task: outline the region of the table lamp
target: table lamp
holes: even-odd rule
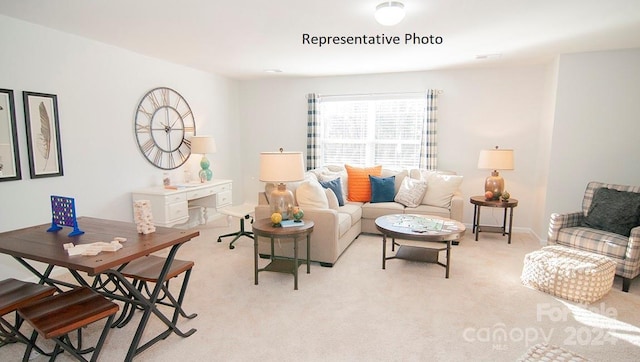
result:
[[[292,219],[292,209],[295,203],[293,193],[285,187],[287,182],[303,181],[304,177],[304,169],[303,156],[302,152],[284,152],[281,147],[279,152],[264,152],[260,153],[260,181],[274,183],[278,185],[272,192],[270,196],[271,213],[279,212],[284,220]]]
[[[208,159],[206,158],[206,154],[216,153],[216,144],[214,138],[210,136],[195,136],[191,138],[191,152],[195,154],[203,154],[202,158],[200,162],[201,169],[199,173],[199,177],[201,182],[210,181],[213,177],[213,172],[209,169],[210,163]]]
[[[514,164],[513,149],[498,149],[497,145],[495,149],[481,150],[478,163],[478,169],[489,169],[493,171],[490,176],[486,178],[485,185],[485,193],[490,191],[493,195],[493,199],[499,199],[504,189],[504,179],[499,174],[498,170],[514,170]]]

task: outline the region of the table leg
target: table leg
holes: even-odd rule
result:
[[[503,220],[503,224],[502,228],[503,232],[503,235],[504,237],[507,231],[506,225],[507,215],[507,208],[504,208]]]
[[[254,239],[254,285],[258,285],[258,236],[256,235]]]
[[[510,208],[509,225],[508,240],[508,244],[511,244],[512,227],[513,215],[513,207]],[[506,214],[506,209],[505,212]]]
[[[145,298],[123,275],[116,271],[108,271],[109,274],[117,279],[119,283],[125,287],[132,295],[144,310],[143,314],[126,357],[125,361],[132,361],[133,357],[142,352],[157,342],[167,338],[173,332],[182,337],[188,337],[197,330],[192,329],[185,333],[183,332],[157,308],[157,301],[175,256],[181,244],[177,244],[172,247],[168,255],[155,287],[149,299]],[[141,346],[139,346],[140,341],[147,324],[152,314],[156,315],[168,328],[163,332],[158,335]]]
[[[310,235],[308,232],[306,237],[307,243],[307,258],[306,262],[307,266],[307,274],[310,274]]]
[[[475,221],[475,241],[478,241],[478,237],[480,230],[479,231],[480,226],[479,221],[480,223],[480,219],[481,207],[478,205],[476,205],[477,209],[477,213]],[[474,214],[476,214],[475,211],[474,209]]]
[[[294,290],[298,290],[298,265],[299,267],[298,260],[298,238],[294,236]]]
[[[449,278],[450,264],[451,260],[450,256],[451,250],[451,245],[452,241],[450,240],[447,241],[446,257],[447,261],[446,262],[446,276],[447,280]]]
[[[386,257],[386,236],[384,233],[382,236],[382,269],[385,269]]]
[[[479,206],[474,204],[474,211],[472,224],[473,222],[472,229],[472,234],[476,232],[476,225],[477,227],[476,219],[476,215],[478,207]]]

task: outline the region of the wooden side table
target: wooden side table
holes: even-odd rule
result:
[[[470,198],[470,202],[474,205],[474,212],[472,233],[475,233],[475,240],[478,241],[478,235],[481,231],[486,232],[502,233],[503,236],[508,234],[508,244],[511,244],[512,225],[513,217],[513,210],[518,204],[518,200],[512,198],[507,201],[497,200],[486,200],[484,196],[474,196]],[[502,226],[480,226],[480,215],[481,207],[486,207],[503,208],[504,210],[503,221]],[[509,210],[509,217],[508,230],[507,228],[507,210]]]
[[[252,228],[254,235],[254,265],[255,285],[258,285],[258,273],[262,271],[269,271],[285,273],[289,273],[294,275],[294,289],[298,290],[298,269],[300,264],[305,263],[307,267],[307,274],[310,274],[310,236],[314,227],[314,222],[311,220],[303,220],[304,224],[300,226],[282,227],[273,227],[270,219],[261,219],[254,222]],[[275,256],[274,249],[274,240],[277,238],[289,238],[293,239],[294,245],[294,259],[283,257]],[[259,257],[258,250],[258,240],[260,236],[269,238],[271,243],[271,253],[270,257],[271,261],[267,266],[261,269],[258,268],[258,261]],[[298,259],[298,241],[300,237],[306,237],[307,247],[306,260],[302,261]]]

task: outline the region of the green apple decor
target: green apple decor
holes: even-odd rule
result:
[[[304,215],[304,213],[302,209],[298,207],[294,207],[293,210],[292,216],[293,216],[295,222],[300,222]]]
[[[501,196],[502,200],[506,202],[507,201],[510,199],[510,194],[509,192],[505,190],[502,194]]]

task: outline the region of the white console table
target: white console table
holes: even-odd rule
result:
[[[133,201],[142,200],[149,200],[151,204],[151,209],[153,216],[154,224],[158,226],[171,227],[189,221],[189,208],[196,207],[200,207],[204,210],[202,217],[205,223],[208,221],[207,208],[213,208],[215,209],[232,205],[232,180],[212,180],[212,181],[199,184],[189,184],[185,186],[178,186],[177,189],[169,189],[162,187],[155,187],[134,191],[132,194]]]

